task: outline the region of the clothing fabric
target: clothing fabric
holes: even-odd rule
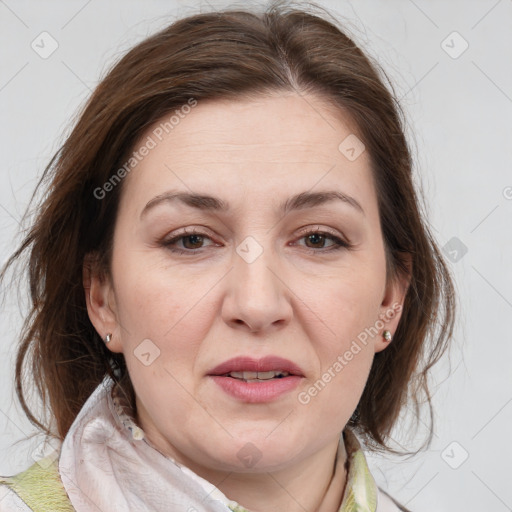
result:
[[[148,512],[153,511],[214,512],[250,512],[240,504],[228,498],[217,487],[182,464],[162,454],[154,448],[136,422],[133,407],[124,397],[119,387],[107,378],[97,388],[85,403],[60,447],[59,457],[51,461],[43,459],[15,477],[0,479],[0,512],[27,511],[123,512],[127,511]],[[378,488],[369,470],[361,445],[353,432],[347,427],[340,438],[347,454],[347,478],[341,506],[335,509],[322,507],[321,512],[396,512],[400,510],[392,500]],[[325,496],[337,497],[337,504],[342,491],[334,485],[344,470],[342,457],[337,457],[334,476]]]

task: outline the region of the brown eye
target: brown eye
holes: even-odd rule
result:
[[[316,248],[324,248],[324,244],[327,238],[333,238],[331,237],[326,237],[325,234],[317,233],[313,233],[311,234],[306,236],[305,239],[313,245],[307,247]]]
[[[203,241],[203,237],[201,235],[193,234],[192,235],[188,235],[180,238],[183,240],[183,246],[187,249],[197,249],[201,248],[201,245]],[[191,242],[189,246],[187,242]]]
[[[204,245],[204,242],[212,239],[203,233],[198,232],[182,231],[181,233],[169,239],[162,241],[160,244],[172,252],[179,254],[187,254],[192,255],[201,251],[201,249],[208,247],[208,245]],[[211,245],[216,245],[212,243]]]
[[[352,247],[350,243],[346,242],[337,236],[327,232],[323,232],[317,229],[317,230],[307,232],[303,234],[300,240],[306,240],[305,246],[311,253],[324,253],[337,250],[344,248],[348,249],[348,248]],[[327,247],[325,244],[327,240],[331,240],[331,244]]]

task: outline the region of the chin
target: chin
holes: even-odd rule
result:
[[[209,454],[216,461],[219,469],[226,471],[241,473],[255,473],[260,472],[275,471],[286,468],[300,453],[301,449],[297,442],[292,437],[278,436],[273,437],[269,433],[272,429],[263,432],[248,434],[241,436],[234,435],[230,444],[226,446],[224,450]]]

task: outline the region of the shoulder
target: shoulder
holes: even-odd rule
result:
[[[377,508],[376,512],[411,512],[407,509],[401,505],[388,494],[384,491],[378,487]]]
[[[16,493],[5,484],[0,484],[0,512],[31,512],[31,510],[19,497]]]
[[[0,512],[52,510],[54,512],[67,512],[73,510],[59,475],[58,468],[58,459],[47,457],[38,461],[24,471],[9,477],[0,477]]]

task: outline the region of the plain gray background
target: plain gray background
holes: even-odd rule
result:
[[[452,352],[436,367],[432,382],[436,420],[432,448],[410,459],[367,455],[377,482],[415,512],[450,511],[512,510],[511,462],[512,388],[512,339],[510,323],[512,316],[512,267],[510,263],[512,237],[512,0],[451,1],[399,0],[348,1],[318,1],[347,24],[349,33],[381,64],[392,79],[408,117],[418,185],[422,187],[432,230],[440,246],[444,248],[458,286],[460,312]],[[69,128],[74,115],[112,63],[129,47],[180,16],[235,4],[226,2],[128,1],[0,1],[0,109],[1,113],[0,220],[0,264],[9,256],[19,238],[19,223],[36,181]],[[16,445],[12,444],[33,431],[13,399],[13,359],[20,326],[19,308],[12,289],[9,300],[2,306],[0,324],[0,474],[11,474],[28,466],[38,454],[40,439]],[[404,440],[408,434],[397,428],[394,439]],[[52,55],[44,55],[53,45],[58,45]],[[426,427],[417,436],[420,441]]]

